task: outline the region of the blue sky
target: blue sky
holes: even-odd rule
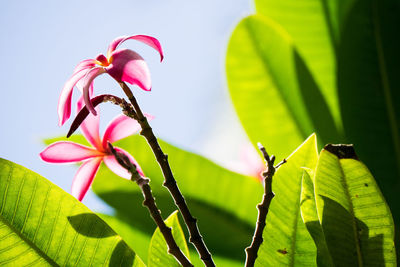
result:
[[[142,34],[152,35],[160,40],[165,53],[165,59],[161,64],[155,51],[138,42],[128,41],[123,46],[135,50],[145,58],[151,71],[153,87],[151,92],[144,92],[136,87],[134,91],[143,110],[155,116],[152,125],[157,136],[178,146],[201,154],[226,165],[236,160],[241,147],[247,140],[231,104],[226,86],[224,64],[227,43],[231,32],[240,19],[253,12],[252,2],[247,0],[231,1],[224,0],[186,1],[81,1],[1,1],[0,6],[0,45],[2,60],[0,67],[0,82],[3,95],[0,107],[0,156],[20,164],[37,172],[69,192],[76,166],[47,164],[39,159],[38,154],[44,147],[41,140],[45,138],[66,135],[70,122],[59,128],[56,107],[61,88],[78,62],[105,52],[110,41],[119,35]],[[95,94],[107,92],[123,96],[118,85],[104,74],[95,81]],[[91,193],[82,201],[93,210],[104,210],[105,206]],[[116,108],[106,108],[107,113],[102,118],[102,129],[119,112]]]

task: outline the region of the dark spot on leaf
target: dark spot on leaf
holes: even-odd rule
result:
[[[278,252],[285,255],[286,254],[288,253],[286,249],[286,248],[282,249],[278,249],[277,252]]]
[[[340,159],[345,159],[352,158],[358,160],[358,158],[353,147],[353,145],[343,144],[329,144],[324,147],[325,151],[326,150],[337,156]]]
[[[359,197],[357,193],[355,196],[357,199]]]
[[[365,187],[366,187],[370,186],[366,183],[364,183]]]

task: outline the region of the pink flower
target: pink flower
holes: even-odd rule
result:
[[[151,91],[151,84],[150,73],[147,64],[141,56],[132,50],[126,49],[122,49],[116,50],[120,44],[127,40],[132,39],[143,42],[158,51],[162,62],[163,58],[163,52],[160,44],[158,40],[152,37],[144,35],[134,35],[132,36],[125,36],[119,37],[112,41],[108,48],[107,56],[100,54],[94,59],[88,59],[81,62],[77,65],[70,79],[65,84],[60,95],[58,104],[59,126],[63,125],[70,116],[71,112],[71,101],[73,88],[77,85],[77,87],[82,89],[85,103],[90,112],[96,115],[96,112],[90,101],[89,89],[94,79],[103,73],[107,73],[111,76],[118,82],[127,82],[133,85],[137,85],[144,90]]]
[[[113,119],[106,129],[101,140],[99,133],[99,116],[89,115],[82,123],[80,127],[84,135],[92,147],[86,146],[72,142],[66,141],[55,142],[44,149],[39,155],[44,161],[54,163],[67,163],[83,161],[74,178],[72,184],[72,195],[81,201],[88,190],[99,168],[101,162],[103,161],[109,169],[119,176],[129,179],[131,175],[119,164],[111,153],[108,147],[108,142],[112,143],[140,131],[140,125],[134,120],[122,114]],[[143,176],[143,171],[132,156],[122,148],[113,147],[119,152],[123,153],[128,156],[133,163],[136,164],[138,172]],[[83,105],[82,97],[78,104],[78,111]],[[150,120],[152,116],[147,116]]]

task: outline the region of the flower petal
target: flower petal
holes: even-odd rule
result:
[[[63,163],[78,162],[86,159],[104,155],[104,153],[98,151],[92,148],[78,144],[73,142],[65,141],[60,141],[52,144],[47,147],[39,154],[42,159],[47,162],[56,163]]]
[[[111,42],[108,48],[107,55],[109,59],[111,55],[120,44],[128,40],[132,39],[145,43],[159,52],[161,60],[159,61],[162,61],[164,57],[162,48],[160,42],[155,38],[150,36],[144,35],[134,35],[130,36],[122,36],[115,39]]]
[[[97,62],[93,59],[88,59],[79,63],[76,67],[74,71],[74,73],[79,71],[82,70],[86,70],[88,71],[96,66],[95,62]],[[85,79],[82,79],[77,82],[76,87],[82,92],[83,90]],[[93,83],[92,83],[89,89],[90,95],[91,98],[93,95]]]
[[[85,83],[85,79],[80,79],[82,80],[79,80],[75,86],[81,91],[79,92],[83,92],[83,90]],[[93,90],[94,88],[93,83],[92,83],[89,88],[89,94],[91,98],[93,95]]]
[[[74,74],[80,71],[85,70],[87,71],[92,68],[96,66],[95,61],[94,59],[88,59],[78,63],[74,70]],[[84,79],[80,79],[76,84],[75,86],[82,92],[83,91],[84,83]],[[92,97],[93,89],[93,84],[91,84],[89,91],[91,92],[90,97]]]
[[[79,98],[77,102],[77,113],[81,112],[80,111],[85,105],[83,94],[79,97]],[[91,100],[93,96],[93,84],[92,82],[91,87],[90,85],[88,92],[89,90],[89,96]]]
[[[107,72],[116,80],[119,82],[127,82],[131,84],[135,84],[144,90],[149,91],[151,90],[151,85],[150,72],[146,63],[142,57],[134,51],[127,49],[122,49],[113,52],[112,57],[112,61],[111,65],[106,68]]]
[[[97,115],[97,114],[90,100],[90,94],[89,89],[94,79],[98,76],[106,72],[106,70],[102,67],[94,67],[87,72],[85,77],[83,91],[83,95],[85,104],[88,109],[92,114]]]
[[[131,174],[124,168],[119,164],[113,155],[108,155],[110,156],[105,156],[103,159],[105,164],[106,164],[109,169],[119,176],[124,178],[129,179],[131,178]],[[144,174],[141,168],[135,159],[126,151],[118,147],[114,147],[115,150],[124,154],[129,158],[131,162],[135,164],[140,175],[144,176]]]
[[[100,116],[93,116],[95,115],[89,113],[89,115],[83,121],[80,126],[82,132],[85,137],[89,142],[94,147],[98,150],[103,152],[104,151],[102,145],[101,139],[99,133],[99,128]],[[78,111],[80,111],[83,106],[83,98],[81,98],[78,103]],[[100,112],[98,108],[94,109],[98,112]]]
[[[107,150],[107,142],[112,143],[122,139],[138,132],[141,128],[137,121],[123,114],[120,114],[113,119],[109,124],[106,129],[103,136],[103,147]],[[149,119],[147,120],[152,120],[154,117],[150,115],[146,114],[144,115]]]
[[[79,80],[81,80],[86,74],[87,70],[85,69],[74,74],[65,84],[61,92],[59,99],[58,106],[59,124],[61,127],[70,116],[71,112],[71,104],[72,92],[73,88]]]
[[[75,68],[73,73],[79,72],[79,71],[87,69],[91,69],[91,68],[95,67],[95,60],[93,59],[88,59],[84,60],[79,63],[78,64]]]
[[[102,157],[98,157],[91,160],[85,161],[79,168],[73,180],[72,185],[71,194],[75,197],[80,201],[82,200],[90,187],[99,168],[101,162],[103,158]]]

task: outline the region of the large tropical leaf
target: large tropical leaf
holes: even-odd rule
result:
[[[264,189],[257,179],[229,171],[200,156],[177,148],[160,140],[161,146],[167,154],[175,177],[194,217],[198,218],[199,227],[208,247],[213,254],[221,257],[230,258],[236,261],[244,261],[244,254],[243,249],[250,243],[254,225],[257,217],[257,211],[256,206]],[[130,181],[122,179],[114,174],[102,164],[93,185],[93,191],[111,206],[115,208],[117,217],[127,225],[150,236],[156,228],[147,211],[142,205],[143,197],[138,186]],[[115,144],[132,153],[139,163],[147,176],[151,179],[151,186],[158,206],[163,214],[170,214],[176,209],[169,193],[162,185],[163,177],[155,158],[144,138],[140,136],[131,136]],[[76,135],[71,138],[77,142],[84,143],[84,138]],[[63,137],[45,141],[49,143],[63,139]],[[126,239],[126,236],[115,227],[118,233]],[[127,236],[133,236],[137,233],[127,234]],[[140,254],[145,260],[147,257]]]
[[[288,158],[286,163],[279,168],[273,178],[272,187],[275,196],[272,200],[269,210],[263,235],[264,240],[259,250],[255,265],[258,266],[316,266],[317,250],[312,238],[306,228],[302,220],[300,212],[300,202],[303,171],[302,167],[314,169],[317,162],[318,156],[316,142],[316,136],[312,135]]]
[[[264,0],[255,0],[257,13],[268,17],[280,24],[288,33],[291,37],[299,53],[304,60],[328,104],[337,125],[341,128],[341,121],[336,86],[336,67],[335,48],[337,44],[340,33],[339,21],[344,15],[347,6],[353,0],[339,1],[311,0],[288,0],[284,1]]]
[[[157,266],[161,267],[166,266],[175,266],[179,267],[180,265],[173,256],[168,253],[168,247],[166,242],[161,232],[158,227],[157,227],[151,239],[150,248],[149,246],[148,265],[150,267]],[[190,259],[188,247],[186,241],[185,236],[180,225],[178,217],[178,211],[174,211],[165,221],[166,225],[171,228],[172,234],[178,246],[185,255]]]
[[[145,266],[142,262],[120,237],[103,221],[73,197],[39,175],[21,166],[0,158],[0,265],[23,266],[31,265],[74,266],[108,265],[113,266]]]
[[[315,173],[315,194],[318,217],[330,255],[335,266],[396,266],[396,254],[394,244],[394,225],[390,211],[373,177],[365,165],[358,160],[352,146],[336,146],[328,145],[320,154]]]
[[[270,150],[274,152],[280,158],[288,155],[300,143],[316,129],[323,142],[332,142],[339,141],[340,135],[336,129],[334,120],[326,102],[304,61],[297,51],[291,38],[284,29],[271,19],[258,15],[253,15],[242,20],[236,28],[231,37],[228,47],[226,62],[227,76],[230,93],[237,112],[246,131],[253,143],[261,142],[267,144]]]
[[[400,225],[400,199],[399,195],[400,187],[400,57],[399,49],[400,45],[400,9],[398,1],[382,0],[384,1],[366,0],[358,2],[351,11],[342,35],[338,58],[338,77],[339,93],[344,125],[348,141],[354,144],[360,158],[370,168],[388,203],[392,210],[396,225]]]

